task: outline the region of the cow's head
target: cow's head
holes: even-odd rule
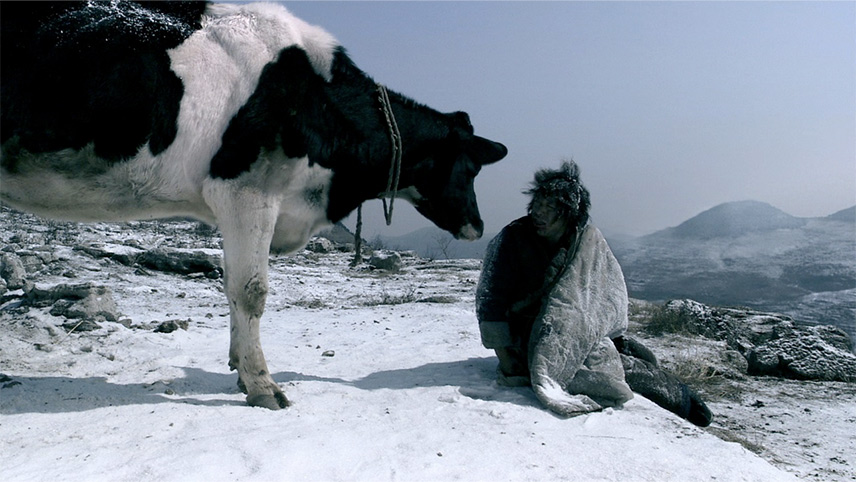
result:
[[[474,189],[474,180],[482,166],[502,159],[507,153],[507,148],[503,145],[475,135],[467,115],[463,113],[450,114],[453,125],[447,137],[428,143],[421,151],[418,160],[413,167],[411,182],[414,189],[408,199],[420,213],[433,222],[439,227],[449,232],[457,239],[474,240],[480,238],[483,232],[483,222],[480,216]]]

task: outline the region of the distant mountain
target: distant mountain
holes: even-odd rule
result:
[[[719,237],[729,237],[740,236],[750,233],[768,232],[779,229],[799,228],[805,225],[806,219],[792,216],[766,203],[755,201],[742,201],[722,204],[703,212],[673,228],[669,228],[650,236],[661,236],[685,239],[707,239]]]
[[[355,235],[345,226],[340,221],[329,228],[317,234],[318,235],[340,244],[355,244]]]
[[[608,240],[622,267],[631,297],[654,301],[688,298],[715,305],[740,305],[765,310],[782,312],[807,322],[836,324],[856,338],[856,207],[843,210],[826,217],[800,218],[789,215],[767,204],[754,201],[745,201],[719,205],[692,218],[677,226],[635,239]]]
[[[852,206],[854,207],[847,208],[832,214],[826,217],[825,219],[845,222],[856,223],[856,205]]]

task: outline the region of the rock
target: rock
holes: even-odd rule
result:
[[[76,321],[68,321],[62,325],[65,330],[70,333],[73,332],[83,332],[92,331],[102,328],[99,324],[91,320],[83,319]]]
[[[32,248],[33,254],[41,260],[43,264],[48,264],[59,259],[54,255],[52,246],[38,246]]]
[[[46,241],[46,237],[43,234],[35,232],[27,231],[25,232],[17,233],[12,236],[9,241],[20,245],[44,245]]]
[[[133,246],[92,243],[76,248],[96,258],[107,258],[127,266],[136,266],[164,272],[186,275],[191,275],[199,273],[208,278],[215,279],[219,278],[222,273],[219,256],[210,254],[200,251],[189,252],[175,249],[164,249],[160,248],[147,251]]]
[[[154,332],[161,333],[171,333],[179,329],[187,330],[189,325],[190,319],[185,320],[169,320],[159,324],[154,330]]]
[[[310,239],[305,248],[311,252],[322,254],[330,253],[337,251],[335,244],[330,240],[323,237],[314,237]]]
[[[173,250],[156,249],[142,253],[137,258],[137,263],[146,268],[186,275],[197,273],[202,273],[208,278],[215,279],[221,276],[220,258],[215,255],[210,255],[200,251],[189,252]]]
[[[401,257],[396,251],[376,251],[371,257],[368,262],[369,265],[374,268],[389,271],[397,271],[401,269],[402,263]]]
[[[720,359],[721,365],[719,369],[723,376],[730,378],[739,378],[744,375],[748,374],[748,361],[741,353],[736,350],[729,349],[721,352],[720,355]]]
[[[39,272],[44,267],[45,263],[43,257],[36,254],[34,251],[24,250],[17,253],[17,254],[27,274],[33,274]]]
[[[856,355],[852,353],[852,342],[844,331],[832,325],[810,326],[799,326],[790,317],[773,313],[764,313],[746,309],[728,308],[712,308],[692,300],[677,300],[667,303],[666,309],[677,313],[694,332],[709,338],[725,341],[730,348],[741,353],[746,360],[746,372],[751,375],[771,375],[794,379],[856,382]]]
[[[10,253],[2,253],[0,256],[0,275],[6,282],[7,289],[12,290],[23,288],[27,273],[25,268],[21,260],[16,254]]]
[[[118,308],[115,303],[110,292],[105,287],[101,287],[97,292],[93,292],[81,300],[73,303],[65,312],[66,318],[82,318],[91,320],[103,318],[108,321],[117,321],[119,317]]]
[[[24,289],[27,302],[32,306],[41,307],[49,306],[61,299],[77,300],[82,299],[89,295],[95,289],[100,289],[107,290],[107,287],[97,287],[92,283],[80,283],[78,284],[60,284],[45,288],[41,288],[34,284],[28,284]]]
[[[773,340],[751,350],[747,354],[749,375],[773,375],[791,379],[856,382],[856,356],[852,352],[843,350],[829,343],[809,330],[800,330],[792,335]]]
[[[133,266],[136,262],[137,258],[144,250],[130,246],[94,243],[87,244],[75,247],[76,251],[77,249],[97,258],[107,258],[127,266]]]
[[[818,325],[807,328],[808,330],[821,338],[827,343],[841,350],[849,352],[853,352],[853,346],[852,341],[845,331],[833,325]]]
[[[63,316],[67,318],[75,319],[117,321],[120,314],[109,289],[103,286],[96,286],[90,283],[80,284],[61,284],[46,288],[42,288],[32,285],[25,288],[25,298],[28,305],[36,307],[51,307],[50,313],[55,316]]]
[[[793,320],[788,316],[772,313],[765,313],[747,309],[711,307],[692,300],[672,300],[666,304],[665,309],[674,313],[681,318],[686,325],[689,332],[699,334],[711,339],[726,341],[729,345],[743,353],[755,346],[793,331],[795,326]]]

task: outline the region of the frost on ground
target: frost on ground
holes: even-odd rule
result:
[[[481,263],[475,260],[431,261],[404,255],[399,272],[348,267],[353,253],[308,251],[271,259],[271,287],[262,327],[262,342],[271,370],[294,405],[279,413],[246,406],[226,363],[228,347],[228,307],[217,275],[166,273],[78,248],[85,245],[133,246],[137,249],[215,249],[218,238],[192,223],[134,223],[130,226],[45,223],[4,211],[0,226],[0,246],[46,246],[51,255],[26,273],[38,288],[85,283],[107,287],[119,312],[116,321],[98,320],[84,332],[62,312],[25,303],[22,288],[8,289],[0,301],[0,465],[3,480],[414,480],[513,480],[718,481],[856,480],[856,391],[851,384],[752,379],[733,380],[734,391],[710,404],[717,416],[711,428],[699,429],[638,396],[623,408],[562,420],[541,407],[529,388],[503,388],[494,383],[496,359],[480,345],[472,298]],[[649,341],[666,364],[680,360],[691,341],[672,337]]]

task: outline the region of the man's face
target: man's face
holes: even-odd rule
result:
[[[529,214],[536,229],[537,234],[551,241],[558,241],[564,234],[567,228],[567,220],[560,216],[555,199],[541,196],[536,196],[533,200]]]

